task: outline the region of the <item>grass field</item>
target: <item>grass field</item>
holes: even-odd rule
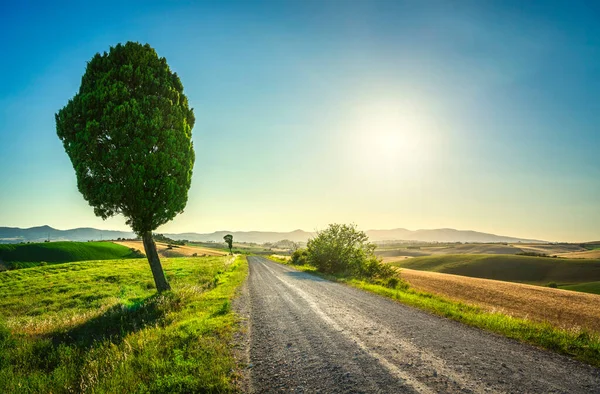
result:
[[[173,290],[157,296],[146,259],[91,261],[52,265],[0,273],[0,393],[23,392],[27,393],[108,392],[136,393],[141,392],[228,392],[235,389],[235,363],[230,344],[236,327],[236,319],[230,310],[230,302],[237,288],[247,275],[247,261],[242,257],[166,258],[162,262]]]
[[[597,242],[590,242],[583,245],[586,249],[591,250],[600,250],[600,241],[595,241]]]
[[[71,262],[78,261],[120,259],[139,257],[141,256],[132,252],[129,248],[109,242],[49,242],[47,243],[19,244],[0,244],[0,258],[9,269],[24,268],[38,266],[42,261],[50,264]]]
[[[600,260],[589,259],[584,260],[557,258],[508,255],[442,255],[438,256],[419,257],[391,263],[402,268],[447,273],[472,277],[543,285],[552,282],[562,285],[575,284],[594,281],[600,281]]]
[[[441,316],[455,320],[469,325],[491,331],[518,340],[571,356],[596,366],[600,366],[600,335],[585,329],[570,328],[566,329],[552,325],[548,322],[539,322],[519,317],[514,317],[497,311],[491,311],[485,308],[469,303],[464,303],[450,298],[419,290],[409,285],[402,285],[395,288],[391,288],[367,281],[354,278],[346,278],[320,274],[313,267],[307,265],[293,267],[299,270],[309,272],[393,299],[404,304],[419,308]],[[285,262],[275,258],[274,261]]]
[[[561,289],[590,293],[600,295],[600,281],[594,281],[596,282],[581,283],[581,284],[561,286]]]

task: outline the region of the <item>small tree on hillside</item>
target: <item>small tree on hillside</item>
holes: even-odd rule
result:
[[[320,271],[325,273],[354,275],[366,277],[373,277],[377,276],[386,277],[393,274],[393,270],[388,266],[383,265],[377,258],[374,253],[376,245],[368,242],[368,236],[362,231],[357,230],[356,225],[336,224],[330,224],[326,230],[317,232],[316,236],[308,241],[306,252],[306,260],[309,264],[313,265]]]
[[[117,214],[123,214],[133,230],[142,240],[158,292],[170,289],[162,268],[151,232],[182,212],[186,204],[195,156],[191,139],[191,132],[195,122],[193,111],[189,106],[179,77],[170,70],[165,58],[160,58],[150,45],[129,42],[110,48],[109,53],[97,54],[89,61],[78,92],[55,116],[57,133],[75,169],[78,189],[93,208],[96,215],[105,219]]]
[[[228,234],[223,237],[229,248],[230,252],[230,254],[234,254],[232,252],[233,236],[230,234]]]

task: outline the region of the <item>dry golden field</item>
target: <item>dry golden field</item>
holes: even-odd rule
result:
[[[405,269],[401,269],[401,277],[411,284],[415,289],[440,295],[462,302],[477,305],[491,311],[500,312],[508,315],[542,322],[546,321],[556,326],[567,329],[573,329],[582,328],[594,331],[600,332],[600,295],[591,294],[494,280],[474,278],[455,275]]]
[[[528,253],[537,253],[550,255],[554,255],[587,251],[588,250],[577,244],[512,244],[512,246],[517,247],[523,252]]]
[[[590,251],[575,252],[558,254],[557,256],[560,257],[567,258],[588,259],[600,259],[600,250],[588,250]]]
[[[392,263],[402,261],[411,258],[411,256],[390,256],[386,257],[383,257],[381,258],[384,263]]]
[[[185,245],[186,246],[173,245],[172,249],[168,249],[168,244],[160,242],[156,242],[156,245],[159,256],[164,257],[191,257],[195,253],[199,256],[205,255],[208,256],[222,256],[227,255],[227,252],[214,249]],[[144,247],[142,241],[115,241],[113,243],[140,250],[144,254]]]

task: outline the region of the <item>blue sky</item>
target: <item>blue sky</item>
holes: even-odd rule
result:
[[[581,241],[600,239],[600,7],[593,2],[428,1],[276,1],[134,2],[62,3],[4,2],[0,5],[0,41],[3,60],[0,64],[0,226],[27,227],[46,224],[59,228],[88,227],[126,229],[123,217],[101,221],[77,191],[74,170],[55,133],[54,115],[77,91],[87,60],[119,42],[134,41],[151,44],[180,76],[197,118],[193,136],[197,158],[186,211],[157,231],[273,230],[320,229],[332,222],[354,222],[362,229],[403,227],[411,229],[448,227],[551,240]]]

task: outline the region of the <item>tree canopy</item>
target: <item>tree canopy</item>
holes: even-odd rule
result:
[[[232,253],[233,236],[230,234],[228,234],[223,237],[229,248],[231,255]]]
[[[296,251],[292,257],[292,263],[299,264],[309,263],[322,272],[335,274],[354,275],[361,277],[390,277],[394,271],[388,266],[383,265],[374,253],[376,246],[368,241],[368,237],[364,232],[357,229],[355,225],[339,224],[330,224],[327,229],[317,232],[316,236],[308,241],[306,251],[300,250]]]
[[[152,263],[153,258],[160,264],[150,232],[185,210],[195,156],[190,134],[196,120],[183,91],[183,86],[177,74],[171,71],[164,57],[159,57],[151,45],[129,42],[110,48],[110,52],[98,53],[88,62],[78,93],[55,116],[57,133],[75,169],[78,189],[93,208],[96,215],[105,219],[121,213],[135,232],[142,237],[155,278],[158,273]],[[166,287],[157,283],[157,288]]]

